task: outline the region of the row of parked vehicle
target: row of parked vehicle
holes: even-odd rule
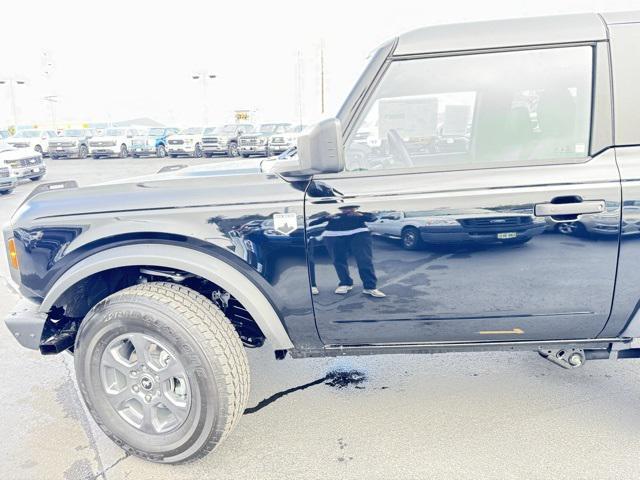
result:
[[[60,134],[52,130],[30,129],[21,130],[11,137],[6,131],[0,131],[0,143],[19,149],[29,149],[43,156],[49,156],[53,159],[68,158],[136,157],[149,156],[163,157],[167,156],[176,157],[180,156],[201,157],[225,156],[232,157],[266,156],[277,155],[295,146],[297,137],[304,127],[285,123],[273,123],[257,125],[247,123],[225,125],[218,127],[193,127],[181,129],[173,127],[139,128],[129,127],[114,127],[97,131],[85,128],[63,130]]]

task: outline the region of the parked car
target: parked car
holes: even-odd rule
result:
[[[180,156],[191,156],[197,158],[201,157],[203,154],[202,145],[204,128],[200,127],[192,127],[180,130],[177,134],[170,135],[167,139],[167,153],[174,158]]]
[[[406,33],[378,47],[336,117],[321,121],[299,137],[296,151],[234,172],[181,169],[99,185],[78,187],[73,181],[48,184],[21,205],[3,230],[10,275],[24,296],[5,322],[19,344],[46,354],[72,352],[79,391],[98,426],[129,453],[159,463],[183,463],[214,451],[244,415],[249,397],[249,367],[244,347],[272,349],[276,359],[378,354],[498,351],[532,351],[568,370],[592,360],[640,358],[639,236],[630,235],[603,242],[591,237],[574,240],[557,234],[535,235],[526,246],[468,250],[449,255],[410,250],[372,236],[369,226],[381,212],[402,212],[456,228],[466,211],[474,222],[479,209],[488,232],[514,216],[585,221],[604,213],[615,214],[623,225],[628,212],[611,202],[640,202],[640,95],[636,86],[640,64],[640,12],[571,15],[429,27]],[[433,118],[424,116],[424,98],[437,98],[439,113],[449,104],[471,106],[469,140],[460,150],[443,152],[417,147],[432,144]],[[381,146],[353,154],[352,145],[361,129],[376,126]],[[400,114],[379,122],[380,99],[402,98]],[[285,237],[293,234],[299,248],[264,249],[264,243],[291,244]]]
[[[0,195],[7,195],[11,193],[16,187],[18,182],[18,178],[9,166],[4,166],[0,165]]]
[[[104,130],[103,134],[95,135],[89,142],[89,154],[95,159],[103,157],[115,157],[124,158],[128,157],[132,147],[133,138],[139,133],[136,129],[130,128],[108,128]]]
[[[269,124],[261,124],[254,132],[248,133],[243,133],[239,138],[239,154],[246,158],[252,155],[268,156],[268,142],[270,137],[275,134],[284,134],[292,125],[288,123],[271,123]]]
[[[11,167],[13,174],[20,180],[27,179],[37,181],[41,179],[46,173],[46,166],[42,154],[34,150],[23,148],[18,149],[9,145],[0,145],[0,166],[6,166]]]
[[[132,144],[131,156],[135,158],[143,156],[156,156],[162,158],[167,155],[167,138],[171,135],[178,133],[180,129],[172,127],[152,127],[145,134],[134,137]]]
[[[49,153],[50,141],[57,139],[57,135],[56,131],[35,129],[26,129],[16,132],[13,136],[6,140],[6,143],[16,148],[29,148],[45,156]]]
[[[270,136],[267,143],[267,156],[277,155],[282,153],[291,148],[296,146],[298,137],[307,126],[302,125],[291,126],[281,133],[275,133]]]
[[[93,131],[89,129],[65,129],[60,136],[49,141],[49,151],[51,159],[66,158],[76,158],[83,159],[87,157],[89,153],[89,142],[93,135]]]
[[[399,239],[403,248],[410,250],[415,250],[423,246],[471,246],[495,244],[523,244],[546,230],[546,221],[530,214],[497,212],[485,209],[466,209],[459,211],[452,209],[441,210],[405,212],[385,212],[380,214],[376,221],[368,224],[373,234],[384,237]]]
[[[250,133],[254,131],[254,126],[250,124],[230,124],[215,128],[207,128],[203,133],[203,138],[202,142],[203,152],[206,157],[211,157],[217,155],[225,155],[229,157],[236,157],[239,155],[238,148],[238,139],[240,135]]]

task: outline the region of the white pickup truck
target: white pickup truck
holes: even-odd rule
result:
[[[204,128],[200,127],[183,128],[179,133],[169,136],[167,140],[167,153],[174,158],[180,156],[190,156],[198,158],[203,156],[202,143]]]
[[[89,154],[95,159],[103,157],[115,157],[124,158],[128,157],[132,147],[132,140],[139,133],[135,128],[110,128],[106,129],[103,135],[93,137],[89,142]]]

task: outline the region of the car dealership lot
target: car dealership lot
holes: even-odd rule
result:
[[[2,401],[2,440],[0,444],[0,470],[4,478],[88,478],[339,478],[546,478],[553,476],[584,478],[636,477],[640,421],[637,404],[640,393],[640,363],[636,360],[613,362],[590,361],[581,369],[565,371],[531,353],[446,354],[435,356],[389,356],[275,361],[267,349],[248,350],[253,381],[249,409],[236,429],[219,449],[200,461],[182,466],[160,466],[127,456],[102,434],[85,412],[75,388],[72,359],[68,354],[46,358],[18,346],[4,326],[0,328],[0,348],[4,353]],[[80,185],[152,173],[167,165],[223,162],[227,159],[143,159],[49,160],[46,181],[76,180]],[[24,181],[10,196],[0,198],[1,224],[13,211],[37,184]],[[550,241],[579,242],[576,238],[544,234],[531,246],[531,269]],[[17,298],[5,280],[0,281],[0,316],[5,317]],[[503,252],[490,249],[483,253],[484,262],[499,262]],[[390,240],[376,241],[377,254],[393,256],[393,248],[384,249]],[[0,274],[7,279],[6,262],[3,257]],[[447,275],[443,269],[437,270],[418,274]],[[330,291],[322,289],[322,298],[330,302]]]

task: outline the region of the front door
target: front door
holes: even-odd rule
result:
[[[343,172],[315,178],[308,188],[305,204],[308,256],[317,328],[324,344],[335,345],[586,338],[599,334],[610,313],[617,258],[620,214],[620,182],[613,152],[590,156],[594,55],[592,46],[567,47],[392,61],[345,144],[347,169]]]

